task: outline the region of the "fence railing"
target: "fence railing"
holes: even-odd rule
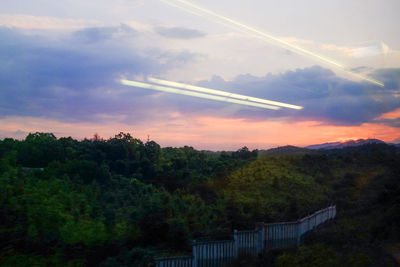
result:
[[[298,236],[299,235],[298,228],[299,222],[297,221],[295,222],[288,222],[278,223],[264,224],[265,234],[264,238],[265,242],[265,249],[283,248],[297,245],[299,241]]]
[[[314,229],[319,225],[336,217],[336,206],[334,205],[318,211],[297,221],[291,222],[271,223],[267,224],[263,223],[256,223],[256,230],[244,231],[239,231],[235,230],[233,236],[233,240],[202,242],[193,242],[193,256],[174,257],[162,258],[156,259],[156,267],[215,267],[226,266],[239,255],[245,254],[252,255],[256,255],[261,253],[265,250],[297,246],[301,243],[303,235]]]
[[[157,259],[157,266],[162,267],[192,267],[193,265],[193,256],[184,256],[180,257],[173,257]]]
[[[228,240],[224,241],[199,242],[194,242],[193,247],[193,253],[194,257],[192,266],[222,266],[229,263],[231,261],[236,257],[236,251],[235,244],[234,240]]]

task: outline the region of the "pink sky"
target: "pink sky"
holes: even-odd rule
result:
[[[78,139],[91,138],[95,132],[105,139],[113,136],[121,131],[130,133],[143,141],[147,140],[147,135],[162,146],[180,146],[189,145],[197,149],[220,150],[236,150],[244,146],[254,149],[263,149],[286,145],[304,146],[328,142],[365,138],[374,138],[389,142],[399,141],[400,133],[398,128],[378,123],[366,123],[359,126],[341,126],[327,125],[317,121],[288,122],[276,121],[266,121],[258,122],[239,119],[229,119],[210,117],[201,117],[193,118],[178,114],[173,122],[156,121],[151,125],[131,125],[110,122],[101,124],[87,123],[68,123],[45,119],[29,117],[9,117],[0,119],[0,137],[24,138],[28,132],[53,132],[57,137],[70,136]],[[381,117],[390,117],[399,116],[399,109],[397,111],[382,115]]]

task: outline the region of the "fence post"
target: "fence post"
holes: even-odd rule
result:
[[[263,221],[262,225],[261,238],[261,251],[259,252],[263,252],[265,248],[265,242],[266,244],[265,235],[265,224]]]
[[[300,238],[301,234],[300,233],[301,229],[299,228],[301,228],[301,224],[299,220],[297,222],[297,246],[301,245],[300,244]]]
[[[255,230],[258,231],[258,238],[257,249],[257,253],[261,253],[264,249],[265,237],[265,223],[263,222],[258,222],[260,223],[256,223],[256,225]]]
[[[239,243],[238,236],[238,232],[235,228],[234,233],[234,253],[236,259],[238,257]]]
[[[330,221],[331,217],[330,219],[331,215],[331,206],[329,206],[328,209],[328,221]]]
[[[196,240],[193,240],[192,249],[193,256],[192,263],[192,267],[196,267],[198,266],[197,261],[198,263],[197,257],[198,259],[196,248]]]
[[[313,214],[314,218],[314,231],[317,227],[317,216],[314,212],[314,216]]]

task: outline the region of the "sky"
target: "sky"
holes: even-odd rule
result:
[[[53,132],[57,137],[70,136],[79,139],[90,138],[96,133],[106,139],[122,131],[144,140],[151,139],[164,146],[192,146],[197,149],[218,150],[236,150],[244,146],[254,150],[286,145],[304,146],[321,143],[363,138],[376,138],[388,142],[400,143],[400,37],[398,33],[400,2],[396,0],[276,1],[254,0],[195,0],[188,2],[208,9],[220,18],[189,7],[184,0],[98,0],[94,1],[62,0],[1,0],[0,13],[0,138],[12,137],[22,139],[30,132]],[[271,110],[127,86],[120,83],[121,79],[146,81],[147,76],[302,106],[301,110],[286,109]],[[298,53],[293,47],[299,47],[308,53]],[[339,69],[324,58],[340,64]],[[366,78],[381,82],[382,87]]]

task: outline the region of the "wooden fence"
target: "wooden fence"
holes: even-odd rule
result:
[[[215,267],[228,266],[230,262],[238,256],[244,254],[253,255],[257,255],[261,253],[265,250],[297,246],[301,243],[303,235],[325,222],[336,217],[336,206],[334,205],[318,211],[297,221],[265,224],[266,223],[258,223],[255,230],[245,231],[239,231],[235,230],[233,236],[233,240],[202,242],[193,242],[193,256],[174,257],[162,258],[156,259],[156,267]]]

